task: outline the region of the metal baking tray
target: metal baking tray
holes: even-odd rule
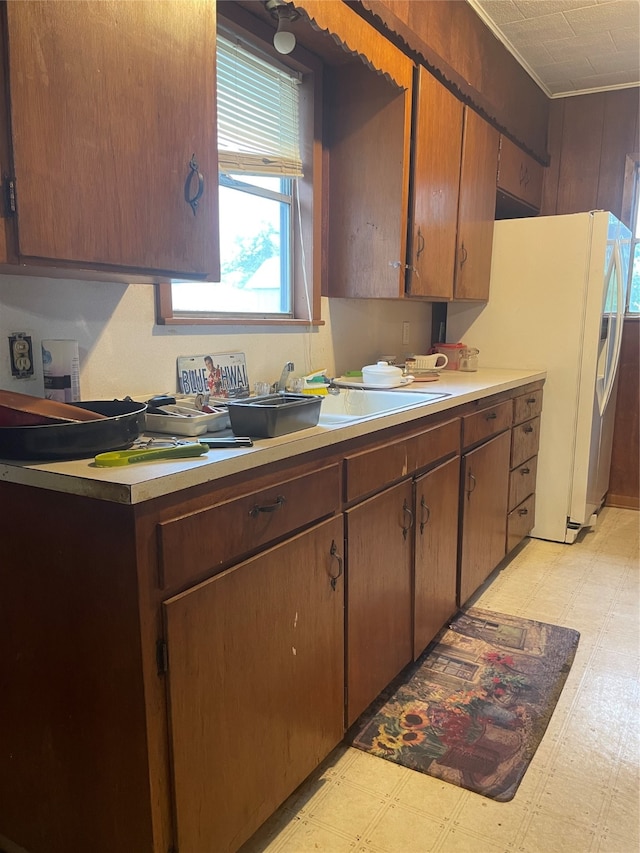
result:
[[[235,434],[261,438],[276,437],[300,430],[316,426],[319,420],[322,396],[283,393],[227,402],[232,430]]]
[[[209,432],[216,432],[228,428],[230,424],[229,413],[225,407],[213,413],[201,412],[193,406],[181,405],[170,405],[163,407],[168,414],[152,414],[148,412],[145,415],[146,431],[172,435],[197,436]],[[170,414],[171,410],[175,414]]]

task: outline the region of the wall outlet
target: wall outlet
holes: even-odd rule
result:
[[[34,377],[33,349],[32,344],[32,337],[24,332],[15,332],[8,337],[9,343],[11,371],[12,378],[20,379],[30,379]]]
[[[402,345],[408,345],[410,337],[410,323],[407,321],[403,321],[402,326]]]

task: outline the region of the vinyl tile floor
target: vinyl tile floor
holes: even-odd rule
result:
[[[341,744],[244,847],[242,853],[495,853],[638,853],[640,849],[640,596],[639,540],[640,514],[632,510],[604,508],[593,531],[583,532],[575,544],[567,545],[531,539],[489,579],[472,602],[476,606],[575,628],[581,632],[576,658],[545,735],[512,801],[500,803]]]

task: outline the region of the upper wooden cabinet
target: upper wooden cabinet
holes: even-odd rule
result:
[[[497,189],[509,197],[523,203],[532,209],[529,213],[537,213],[541,208],[544,167],[512,142],[508,138],[500,134],[497,180]]]
[[[458,217],[456,269],[454,284],[454,299],[465,300],[488,300],[494,223],[495,219],[495,178],[497,166],[498,143],[499,133],[469,107],[465,107],[460,182],[460,193]]]
[[[411,228],[407,265],[407,295],[437,299],[473,299],[484,300],[488,298],[495,201],[495,182],[497,166],[498,133],[476,113],[466,107],[421,65],[416,71],[411,198]]]
[[[331,297],[398,298],[404,294],[408,199],[412,69],[412,62],[397,51],[398,57],[404,70],[404,85],[397,85],[356,60],[349,65],[328,69],[325,78],[325,142],[328,155],[328,292]],[[397,50],[389,44],[389,51]]]
[[[414,102],[413,160],[411,190],[411,230],[409,240],[407,283],[407,295],[446,299],[452,299],[456,257],[456,247],[463,118],[464,105],[431,74],[422,66],[417,69]]]
[[[423,67],[416,69],[412,92],[413,67],[409,64],[404,88],[393,87],[388,80],[359,65],[330,71],[327,78],[327,145],[329,156],[328,294],[332,296],[480,300],[488,299],[496,189],[498,132],[462,103]]]
[[[133,273],[144,277],[162,273],[199,278],[216,278],[220,272],[217,226],[217,178],[215,72],[216,4],[190,1],[139,3],[117,1],[51,3],[30,1],[3,5],[11,138],[4,150],[3,177],[14,180],[15,210],[13,221],[3,231],[11,234],[0,262]]]

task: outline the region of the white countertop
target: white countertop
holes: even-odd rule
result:
[[[477,372],[442,371],[437,381],[417,382],[397,390],[423,392],[444,392],[449,396],[409,409],[371,416],[344,424],[334,424],[309,428],[280,437],[255,440],[252,448],[210,450],[206,455],[197,458],[153,461],[115,468],[97,468],[91,459],[50,462],[0,462],[0,480],[126,504],[135,504],[205,483],[259,466],[304,454],[330,445],[447,410],[468,402],[513,389],[531,382],[545,379],[546,371],[480,368]]]

